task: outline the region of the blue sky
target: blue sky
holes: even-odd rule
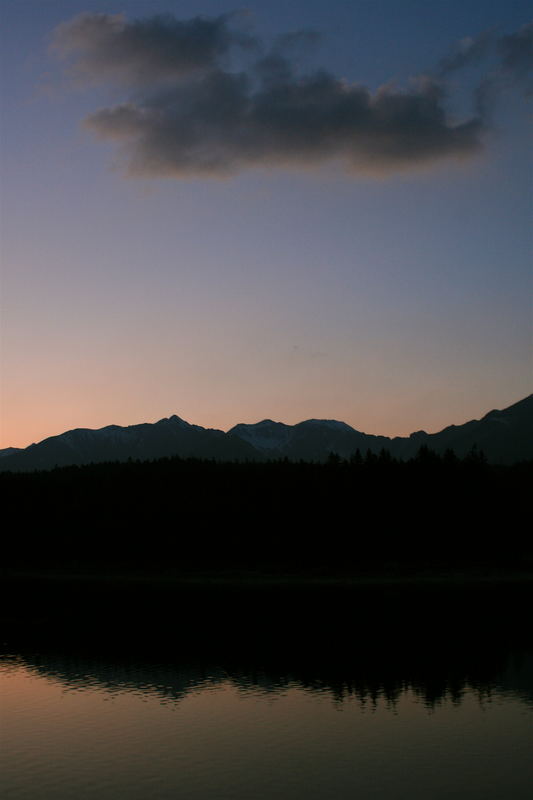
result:
[[[124,14],[125,24],[164,12],[184,21],[200,14],[212,18],[236,8],[219,2],[181,3],[7,2],[1,2],[2,29],[1,232],[1,446],[22,446],[69,428],[151,421],[174,413],[196,424],[223,428],[268,417],[291,423],[310,417],[337,418],[369,433],[401,435],[418,428],[434,431],[510,404],[531,392],[531,158],[529,140],[530,103],[523,85],[507,80],[495,93],[477,152],[458,158],[446,155],[373,173],[352,169],[344,157],[306,161],[258,155],[226,177],[196,173],[127,177],[117,161],[117,141],[100,140],[82,122],[100,109],[140,100],[147,87],[125,88],[97,71],[92,86],[72,81],[72,63],[49,51],[54,28],[80,14]],[[436,72],[440,60],[488,30],[495,43],[529,23],[528,2],[375,2],[247,3],[249,15],[238,23],[262,40],[264,48],[280,34],[313,29],[321,35],[316,45],[298,54],[298,68],[308,74],[320,67],[346,84],[366,86],[372,96],[384,83],[405,94],[413,76]],[[488,57],[446,74],[444,107],[451,126],[474,116],[473,91],[498,65]]]

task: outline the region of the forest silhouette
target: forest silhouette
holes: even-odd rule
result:
[[[262,462],[221,462],[173,457],[144,462],[104,463],[25,473],[0,473],[0,485],[4,499],[4,518],[14,520],[13,532],[4,541],[4,565],[9,568],[148,569],[190,572],[236,569],[317,574],[346,574],[361,571],[418,568],[494,567],[527,569],[533,565],[533,543],[524,526],[528,513],[533,461],[504,466],[489,464],[476,448],[460,460],[449,450],[441,456],[422,446],[415,458],[399,462],[383,449],[379,455],[356,452],[347,460],[332,453],[326,463],[280,461]]]

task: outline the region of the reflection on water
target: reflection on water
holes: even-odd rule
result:
[[[529,651],[475,654],[453,658],[444,649],[429,660],[419,651],[407,660],[382,648],[379,652],[356,652],[351,659],[246,657],[195,662],[176,656],[148,661],[131,654],[97,659],[79,655],[15,655],[3,657],[0,668],[2,683],[1,791],[9,798],[139,798],[187,798],[191,800],[269,798],[336,798],[429,798],[529,799],[532,785],[533,659]]]

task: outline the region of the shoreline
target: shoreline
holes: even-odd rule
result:
[[[6,568],[0,571],[3,582],[39,582],[63,584],[68,583],[87,586],[99,583],[115,585],[141,586],[151,585],[171,588],[202,587],[237,587],[247,588],[276,586],[308,588],[331,587],[367,587],[458,586],[515,584],[533,584],[533,569],[496,568],[491,566],[446,568],[403,566],[377,570],[367,569],[358,571],[308,570],[296,571],[292,570],[246,569],[191,570],[147,569],[116,570],[63,568],[38,569]]]

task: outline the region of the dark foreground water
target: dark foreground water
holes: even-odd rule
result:
[[[354,800],[445,800],[529,800],[533,794],[533,643],[531,629],[531,581],[462,581],[390,586],[381,581],[305,589],[301,585],[189,586],[111,581],[16,579],[5,582],[0,631],[4,655],[0,660],[1,699],[0,794],[8,800],[123,800]]]
[[[3,798],[149,799],[184,798],[192,800],[269,798],[362,798],[407,798],[530,799],[533,785],[533,659],[508,653],[494,680],[453,680],[438,688],[402,680],[392,685],[390,672],[381,687],[353,673],[350,680],[299,677],[251,669],[229,673],[222,667],[185,666],[176,661],[144,663],[131,657],[120,662],[82,657],[7,655],[1,661],[2,705],[1,790]]]

